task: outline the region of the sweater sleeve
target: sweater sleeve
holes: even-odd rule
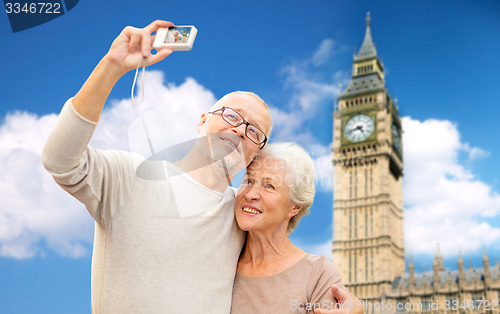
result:
[[[343,287],[340,272],[336,266],[332,263],[324,256],[317,256],[318,261],[315,265],[314,273],[315,273],[314,277],[318,279],[314,283],[313,291],[310,302],[318,306],[319,305],[321,309],[331,310],[335,309],[335,306],[337,302],[331,291],[331,287],[334,283],[338,286]]]
[[[45,168],[62,188],[84,204],[91,215],[99,225],[105,226],[107,222],[121,205],[133,186],[135,175],[134,163],[130,153],[118,151],[100,151],[87,146],[95,130],[97,123],[88,120],[81,116],[74,108],[70,98],[64,106],[56,124],[46,143],[42,152],[42,161]]]

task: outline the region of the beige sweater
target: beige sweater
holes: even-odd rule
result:
[[[261,277],[249,277],[237,273],[234,286],[231,312],[235,314],[260,313],[258,314],[313,313],[314,308],[335,309],[336,302],[330,289],[332,284],[342,285],[340,271],[326,257],[308,254],[294,265],[276,275]]]
[[[121,151],[99,151],[87,146],[97,124],[80,117],[74,108],[70,99],[63,108],[58,121],[44,148],[42,155],[44,165],[61,187],[82,202],[96,222],[92,262],[91,299],[93,313],[229,313],[232,289],[238,257],[244,240],[243,234],[234,221],[234,209],[235,191],[229,187],[224,193],[215,192],[203,186],[174,166],[163,161],[147,162],[137,155]]]

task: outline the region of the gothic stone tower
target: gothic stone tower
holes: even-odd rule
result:
[[[370,27],[370,17],[368,12],[365,38],[359,53],[354,55],[352,79],[346,89],[339,95],[337,107],[334,114],[334,132],[333,159],[335,175],[334,184],[334,209],[333,260],[341,270],[344,283],[348,289],[360,299],[378,302],[388,294],[395,277],[403,275],[405,266],[404,255],[402,185],[403,166],[401,132],[401,121],[398,115],[398,108],[386,89],[383,65],[379,59],[372,39]]]

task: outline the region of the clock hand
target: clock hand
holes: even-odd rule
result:
[[[363,127],[362,125],[358,125],[358,126],[354,128],[347,131],[345,132],[348,133],[352,133],[353,131],[360,130],[362,131]]]
[[[347,133],[353,133],[351,132],[355,131],[359,129],[359,126],[356,127],[351,129],[346,132]]]

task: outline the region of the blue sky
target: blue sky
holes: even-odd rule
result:
[[[291,239],[304,249],[315,253],[328,254],[332,231],[332,187],[329,149],[332,139],[332,113],[339,82],[345,87],[350,77],[353,51],[360,48],[364,36],[366,11],[371,12],[373,40],[386,69],[386,84],[392,96],[398,98],[400,114],[404,119],[406,256],[412,254],[418,270],[430,269],[437,241],[441,246],[446,266],[455,268],[458,251],[475,266],[480,267],[483,250],[487,249],[491,260],[500,259],[500,174],[497,161],[500,155],[496,137],[500,134],[498,97],[500,36],[500,1],[198,1],[108,1],[83,0],[66,15],[27,31],[12,35],[6,13],[0,14],[0,56],[2,61],[0,120],[0,313],[90,313],[90,268],[93,224],[84,208],[58,188],[45,173],[39,160],[40,150],[55,118],[66,99],[75,94],[123,27],[127,25],[142,27],[157,19],[166,19],[178,24],[194,24],[199,30],[192,52],[176,52],[160,63],[147,69],[145,84],[146,98],[165,96],[171,106],[179,106],[185,101],[199,101],[197,110],[232,90],[249,90],[258,93],[272,108],[275,130],[271,140],[296,140],[307,148],[315,158],[322,178],[311,214],[304,219]],[[128,141],[123,135],[132,123],[124,113],[129,105],[133,73],[127,73],[113,90],[94,143],[96,147],[126,148]]]

